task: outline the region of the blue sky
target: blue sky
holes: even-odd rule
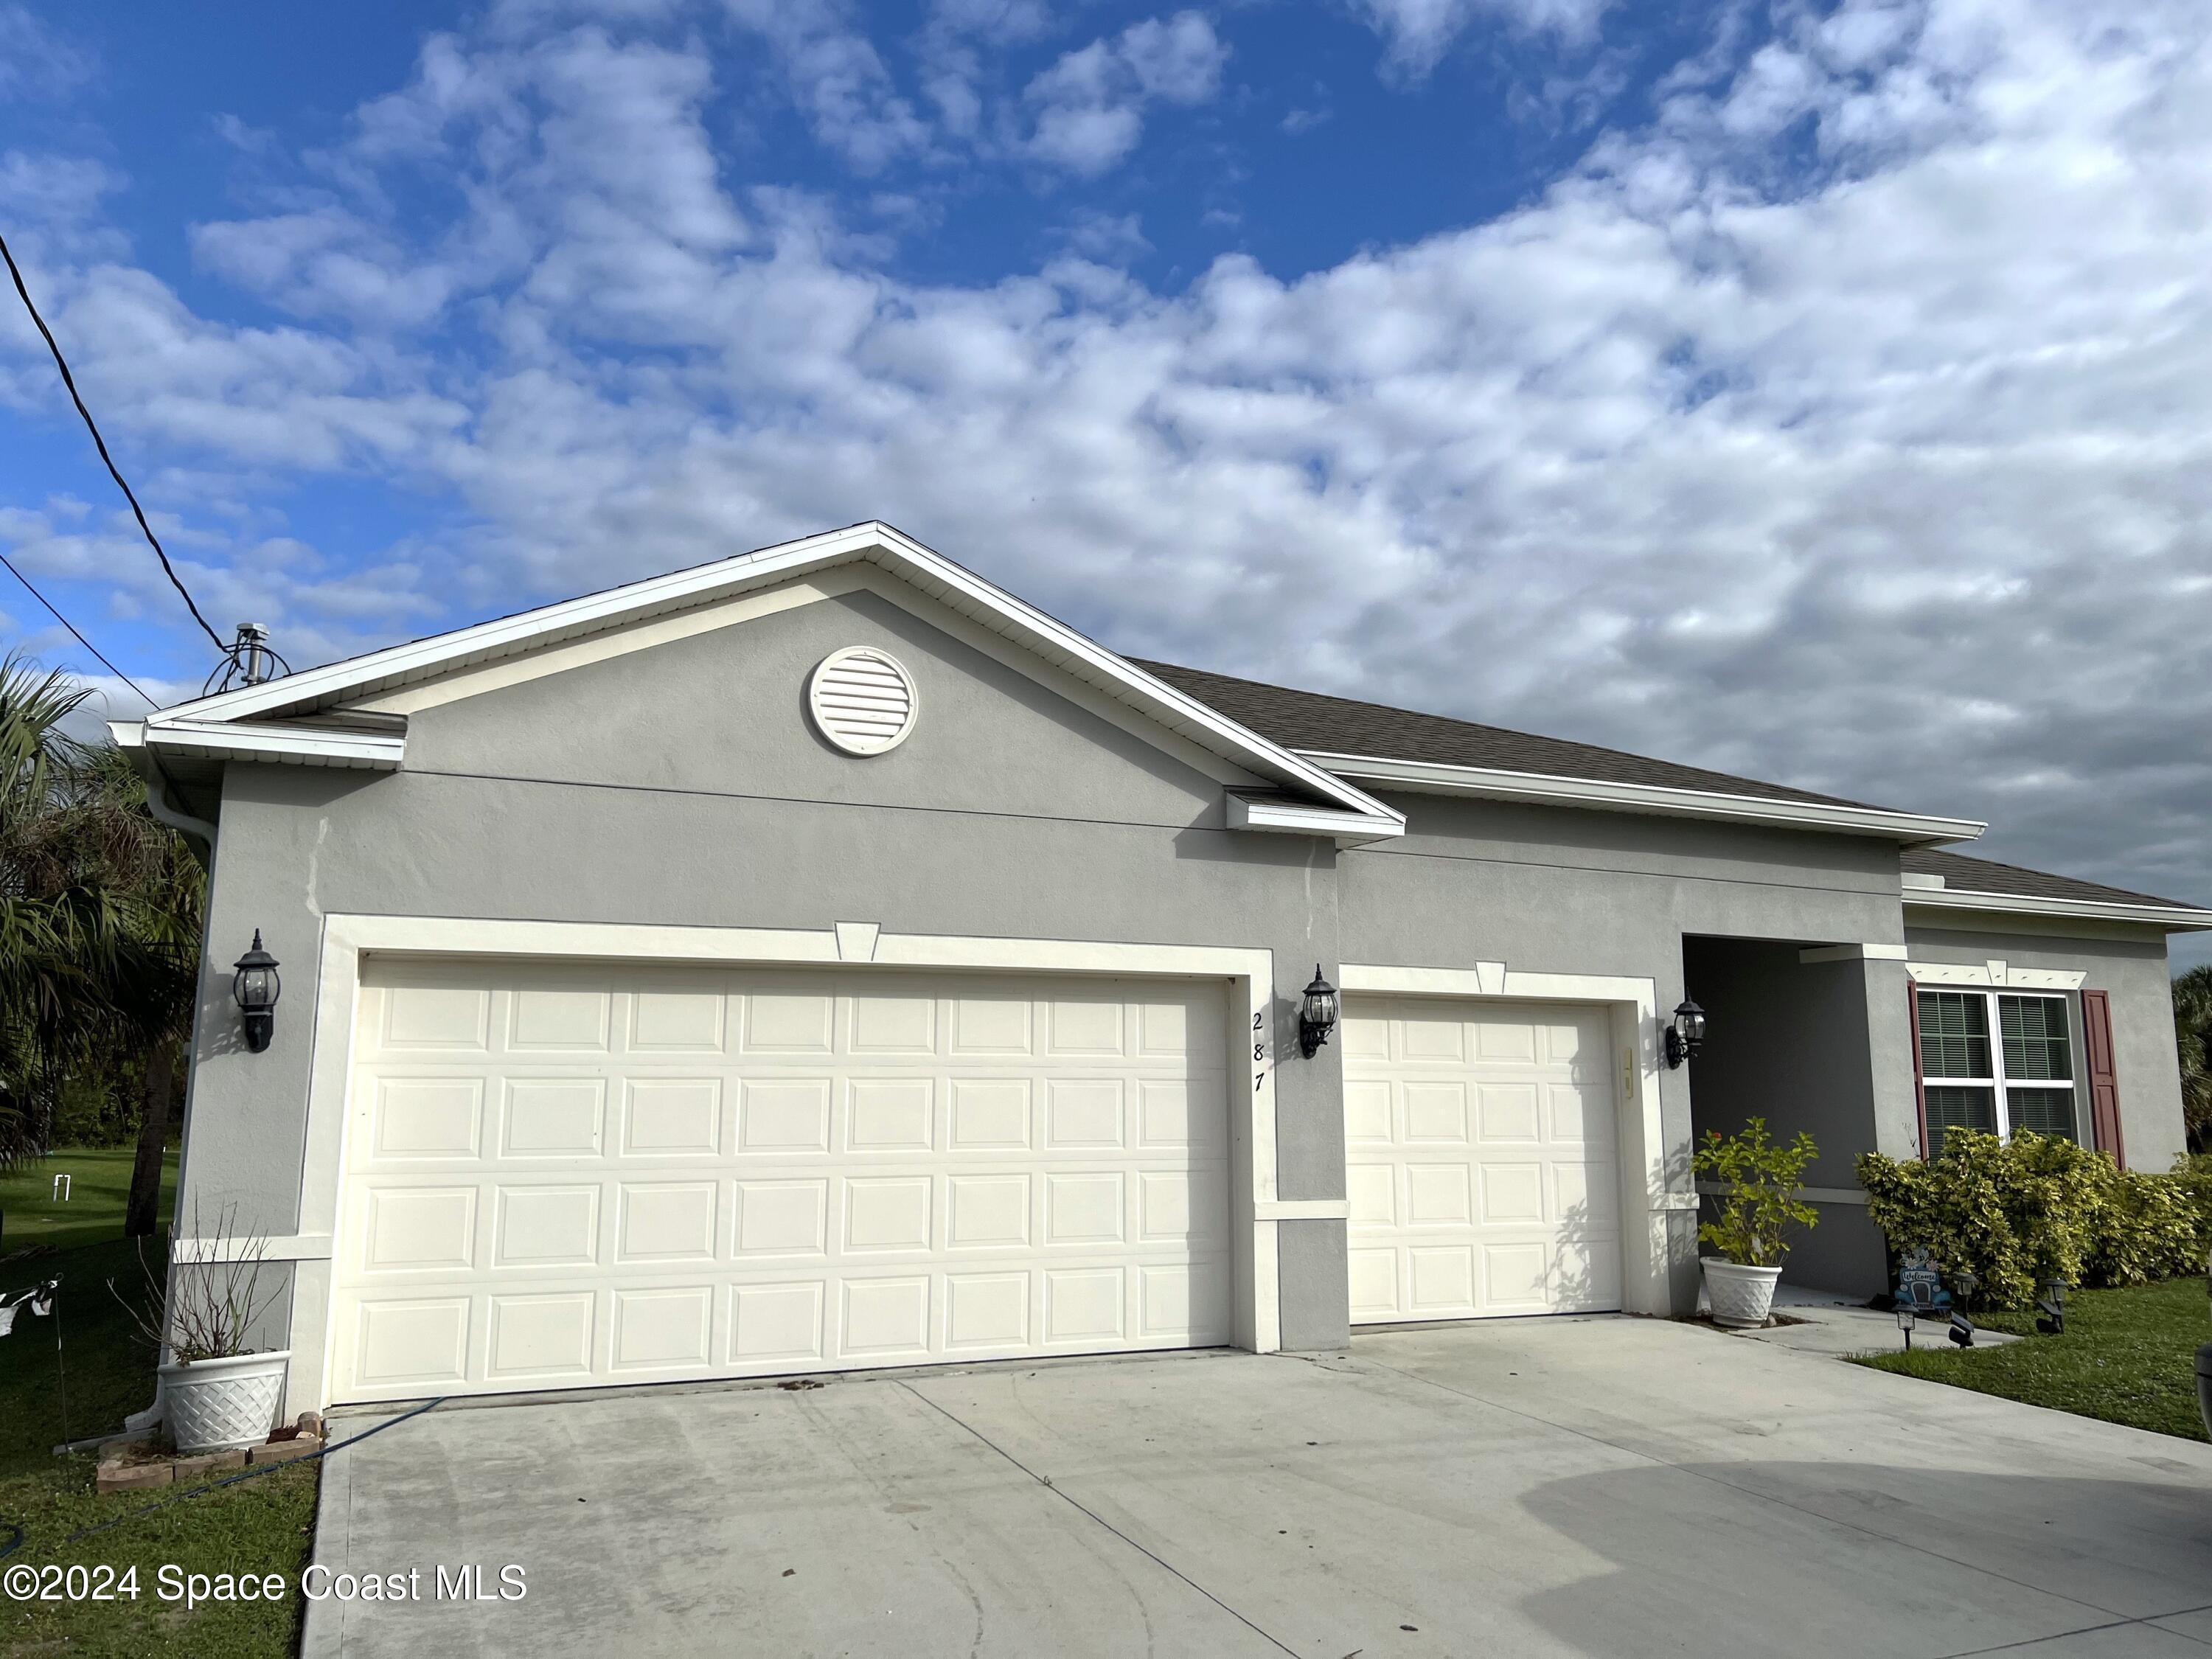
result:
[[[2211,439],[2212,21],[2197,4],[1989,0],[1640,5],[1605,0],[1370,0],[1190,7],[965,0],[518,0],[483,6],[29,8],[0,0],[0,218],[133,480],[217,625],[254,617],[302,665],[862,517],[884,517],[1123,649],[1637,749],[1881,802],[1992,818],[1987,854],[2210,900]],[[195,686],[208,654],[132,534],[21,317],[0,317],[0,546],[158,697]],[[19,591],[0,591],[10,641],[89,667]]]

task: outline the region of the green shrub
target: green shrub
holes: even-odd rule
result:
[[[1786,1235],[1790,1227],[1817,1224],[1818,1211],[1795,1197],[1804,1171],[1818,1154],[1814,1140],[1802,1131],[1786,1146],[1771,1141],[1764,1118],[1753,1115],[1740,1133],[1727,1138],[1712,1130],[1693,1152],[1693,1172],[1726,1185],[1728,1191],[1715,1199],[1716,1219],[1698,1227],[1699,1242],[1711,1246],[1728,1261],[1747,1266],[1778,1267],[1790,1247]]]
[[[2053,1277],[2090,1288],[2130,1285],[2202,1268],[2199,1200],[2183,1176],[2120,1171],[2109,1156],[2062,1139],[2019,1131],[2008,1143],[1990,1134],[1956,1130],[1946,1133],[1942,1155],[1931,1161],[1896,1161],[1872,1152],[1861,1156],[1856,1170],[1869,1195],[1869,1214],[1896,1254],[1921,1246],[1948,1276],[1969,1269],[1979,1277],[1984,1305],[2020,1310],[2031,1306],[2039,1285]],[[2212,1171],[2205,1172],[2203,1185],[2212,1190]]]
[[[2181,1191],[2192,1212],[2197,1236],[2196,1243],[2199,1251],[2212,1250],[2212,1152],[2202,1152],[2178,1158],[2168,1178]]]

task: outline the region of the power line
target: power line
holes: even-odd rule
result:
[[[154,533],[134,493],[112,459],[93,417],[79,393],[62,350],[30,296],[21,274],[3,237],[0,235],[0,258],[4,259],[15,286],[51,353],[76,410],[90,434],[102,462],[129,502],[141,531],[193,617],[220,653],[228,650],[225,642],[203,616]]]
[[[3,566],[94,658],[146,702],[149,708],[158,709],[161,706],[125,673],[99,651],[73,623],[52,605],[3,554],[0,554],[0,566]]]

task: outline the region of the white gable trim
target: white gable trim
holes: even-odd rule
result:
[[[1352,813],[1403,829],[1403,816],[1329,771],[1269,741],[886,525],[871,522],[574,599],[161,710],[147,722],[148,739],[185,724],[202,726],[300,713],[375,696],[470,667],[665,617],[857,559],[878,563],[916,588],[991,630],[1011,637],[1077,678],[1146,714],[1157,723],[1266,778],[1314,794]]]

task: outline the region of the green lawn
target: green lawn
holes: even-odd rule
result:
[[[2126,1289],[2073,1292],[2067,1299],[2064,1335],[2034,1336],[2032,1316],[1992,1314],[1977,1316],[1978,1324],[2023,1334],[2025,1340],[2003,1346],[1968,1351],[1932,1346],[1862,1358],[1856,1363],[2185,1438],[2207,1439],[2195,1394],[2194,1352],[2212,1336],[2205,1279],[2192,1277]]]
[[[31,1244],[64,1249],[119,1239],[136,1152],[129,1148],[64,1149],[0,1179],[0,1260]],[[173,1204],[178,1158],[173,1149],[165,1158],[160,1224],[166,1228]],[[70,1197],[65,1203],[53,1199],[54,1176],[65,1173],[71,1176]]]
[[[21,1194],[41,1192],[57,1167],[75,1172],[112,1158],[127,1187],[129,1153],[64,1153],[0,1188],[9,1213],[4,1243],[0,1243],[0,1290],[15,1291],[58,1273],[63,1282],[55,1317],[19,1315],[11,1335],[0,1340],[0,1547],[19,1524],[27,1535],[4,1564],[62,1562],[138,1567],[139,1597],[102,1604],[0,1601],[0,1654],[287,1656],[295,1650],[300,1610],[295,1585],[309,1552],[319,1465],[281,1466],[271,1474],[173,1505],[70,1545],[75,1532],[124,1516],[182,1489],[98,1496],[92,1455],[52,1456],[57,1442],[119,1430],[124,1417],[154,1397],[153,1353],[133,1338],[130,1320],[106,1285],[137,1294],[140,1272],[135,1245],[119,1239],[123,1186],[78,1184],[70,1206],[32,1209],[28,1224],[50,1229],[40,1241],[100,1239],[18,1255]],[[282,1572],[291,1586],[284,1602],[202,1606],[188,1613],[156,1596],[155,1571],[172,1562],[187,1572]],[[55,1334],[58,1324],[67,1388],[58,1370]],[[111,1193],[103,1204],[84,1202],[95,1190]]]

